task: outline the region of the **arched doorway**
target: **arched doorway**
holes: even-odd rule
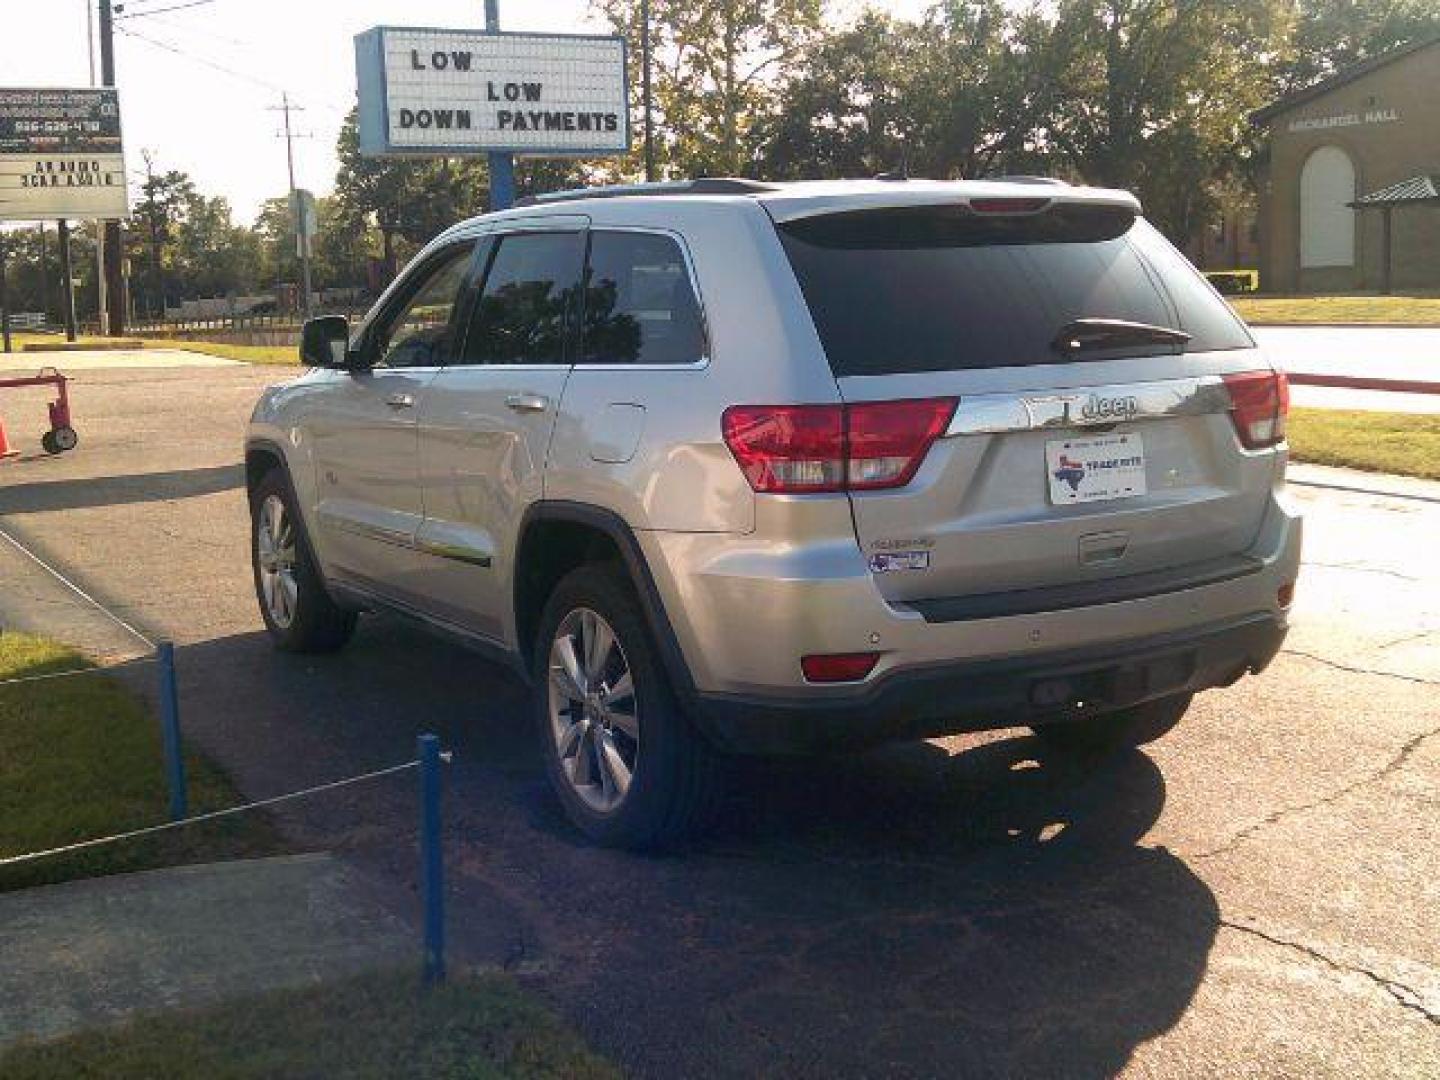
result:
[[[1355,211],[1348,206],[1357,196],[1355,168],[1349,155],[1337,146],[1323,146],[1312,152],[1303,166],[1300,178],[1300,265],[1302,269],[1333,267],[1351,267],[1355,265]]]

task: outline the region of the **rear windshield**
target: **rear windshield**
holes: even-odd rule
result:
[[[1148,223],[1111,208],[1062,206],[1031,216],[983,217],[961,207],[922,207],[830,214],[779,225],[779,234],[813,317],[834,373],[840,377],[1043,364],[1141,354],[1249,348],[1253,343],[1241,322],[1187,261]],[[1063,355],[1053,347],[1061,328],[1082,318],[1119,319],[1182,330],[1192,336],[1184,346],[1133,344]]]

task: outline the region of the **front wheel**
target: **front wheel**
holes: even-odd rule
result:
[[[639,849],[666,846],[695,831],[709,817],[717,790],[717,762],[713,750],[676,702],[629,582],[616,567],[592,564],[573,571],[558,584],[545,606],[533,658],[536,718],[548,777],[570,820],[590,838],[603,845]]]
[[[295,652],[321,652],[337,650],[350,639],[356,624],[356,613],[338,607],[326,591],[301,528],[289,484],[278,468],[265,476],[253,492],[251,502],[251,544],[253,576],[257,598],[266,626],[278,648]]]
[[[1192,700],[1192,694],[1179,694],[1142,703],[1128,708],[1075,720],[1032,726],[1034,734],[1059,749],[1069,752],[1094,753],[1134,748],[1157,740],[1174,728],[1182,719]]]

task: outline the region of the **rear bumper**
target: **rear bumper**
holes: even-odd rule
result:
[[[773,754],[804,753],[894,739],[925,737],[1077,718],[1176,694],[1229,685],[1246,673],[1263,671],[1279,650],[1287,630],[1283,616],[1266,612],[1164,636],[1089,648],[897,670],[851,696],[804,699],[697,693],[693,705],[705,732],[719,746],[732,752]]]

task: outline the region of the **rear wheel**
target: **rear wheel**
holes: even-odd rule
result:
[[[299,523],[292,494],[283,474],[276,468],[259,482],[251,497],[252,567],[257,598],[264,622],[278,648],[296,652],[321,652],[337,650],[349,640],[356,623],[356,613],[338,607],[326,592]]]
[[[713,750],[677,704],[628,581],[613,565],[588,565],[571,572],[556,587],[545,606],[533,658],[536,718],[548,777],[570,819],[590,838],[603,845],[641,849],[669,845],[698,829],[709,817],[717,789],[717,763]]]
[[[1129,708],[1075,720],[1036,725],[1031,728],[1037,736],[1054,746],[1065,751],[1088,753],[1112,751],[1137,747],[1161,738],[1180,722],[1192,701],[1192,694],[1180,694],[1143,703]]]

